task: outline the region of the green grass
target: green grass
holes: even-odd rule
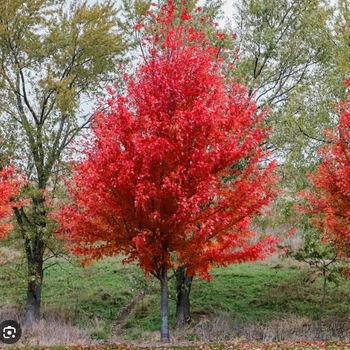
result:
[[[69,321],[76,325],[94,330],[94,338],[99,339],[108,339],[110,328],[118,312],[134,298],[145,285],[145,281],[142,271],[134,266],[125,266],[121,264],[119,258],[102,260],[90,266],[82,267],[74,260],[70,261],[64,260],[48,261],[48,265],[55,264],[45,271],[42,294],[42,314],[46,317],[55,317]],[[1,293],[0,308],[9,307],[23,308],[25,304],[26,286],[25,265],[22,260],[17,260],[7,264],[0,264],[0,287]]]
[[[309,270],[292,268],[275,268],[267,264],[252,264],[234,265],[228,268],[219,268],[214,271],[215,280],[209,284],[203,281],[197,281],[193,289],[193,311],[198,313],[207,312],[213,313],[217,310],[226,312],[234,315],[242,321],[252,322],[259,321],[265,321],[288,314],[306,315],[315,318],[319,314],[322,294],[321,278],[310,283],[309,275],[314,273]],[[349,285],[345,280],[340,287],[333,284],[328,284],[328,293],[324,309],[324,315],[341,315],[350,313],[350,306],[346,301],[350,295]],[[207,295],[202,292],[207,290]]]
[[[91,328],[95,330],[94,338],[107,340],[111,325],[115,319],[118,312],[126,305],[137,295],[144,284],[143,272],[134,266],[125,266],[120,263],[120,259],[112,259],[108,258],[84,268],[76,263],[71,264],[63,261],[48,270],[45,277],[43,289],[43,312],[52,314],[55,313],[68,319],[73,319],[75,324],[79,326]]]
[[[93,336],[97,339],[108,339],[111,326],[119,312],[143,290],[145,295],[143,299],[137,303],[123,323],[122,330],[129,340],[138,339],[142,333],[158,331],[160,327],[159,304],[159,282],[152,277],[146,279],[140,269],[134,265],[121,265],[121,258],[108,258],[83,268],[75,260],[69,261],[65,260],[49,261],[48,264],[56,263],[45,272],[42,300],[42,312],[45,317],[56,317],[71,321],[75,325],[93,330]],[[291,314],[296,315],[305,315],[315,319],[320,316],[321,286],[322,280],[310,279],[310,270],[288,267],[274,268],[274,264],[256,263],[250,264],[233,265],[226,268],[215,268],[212,272],[214,279],[210,282],[194,279],[191,295],[192,313],[194,325],[206,317],[210,318],[224,316],[230,317],[235,323],[262,323]],[[0,264],[0,308],[25,306],[25,264],[19,258],[8,264]],[[339,286],[330,283],[323,315],[344,317],[350,315],[350,305],[347,301],[350,297],[349,283],[345,281]],[[172,327],[175,323],[175,293],[174,280],[170,282],[170,323]],[[191,334],[196,340],[196,333]]]

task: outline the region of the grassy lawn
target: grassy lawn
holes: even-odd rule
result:
[[[322,279],[318,278],[316,273],[291,263],[270,262],[249,264],[233,265],[226,268],[215,268],[212,272],[214,279],[210,282],[195,279],[192,286],[191,299],[193,322],[182,338],[189,341],[209,341],[227,338],[232,330],[251,324],[269,325],[272,321],[291,316],[296,317],[305,317],[316,321],[320,315],[320,308]],[[42,311],[44,318],[53,318],[63,320],[83,329],[88,329],[93,339],[105,341],[109,339],[111,327],[120,311],[134,300],[138,299],[119,325],[123,338],[130,342],[144,338],[147,333],[150,340],[160,328],[159,303],[159,282],[152,277],[145,278],[142,271],[135,265],[121,265],[121,258],[108,258],[83,268],[74,259],[49,261],[53,266],[46,270],[43,289],[42,304]],[[23,308],[25,300],[25,265],[19,256],[8,263],[0,264],[0,310],[12,308]],[[321,316],[337,320],[350,316],[350,294],[349,283],[345,280],[339,285],[329,284],[325,307]],[[175,326],[175,291],[174,280],[170,282],[170,325]],[[223,333],[216,336],[212,334],[219,331]]]

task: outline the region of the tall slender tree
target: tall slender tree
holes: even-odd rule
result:
[[[46,203],[56,197],[60,171],[59,162],[64,161],[70,143],[76,135],[90,123],[92,116],[87,101],[108,82],[115,81],[115,73],[118,69],[121,51],[125,48],[115,24],[116,11],[112,2],[108,0],[90,6],[87,1],[19,0],[5,0],[0,2],[0,111],[1,131],[4,141],[4,145],[13,156],[13,160],[23,173],[27,175],[28,183],[22,191],[22,197],[31,199],[31,204],[24,208],[15,208],[18,231],[23,242],[28,268],[28,281],[26,311],[26,319],[30,321],[39,317],[43,276],[43,262],[48,252],[55,252],[55,238],[52,232],[52,220],[48,218],[49,208]]]

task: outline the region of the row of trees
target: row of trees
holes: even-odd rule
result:
[[[195,1],[124,2],[120,18],[111,0],[90,6],[87,2],[74,2],[69,5],[48,0],[8,0],[0,3],[0,56],[2,160],[0,218],[6,217],[14,210],[16,222],[9,239],[22,245],[27,258],[28,274],[26,316],[28,323],[40,317],[41,291],[45,261],[64,252],[63,241],[68,242],[73,253],[90,261],[114,254],[125,254],[125,262],[136,261],[148,273],[160,280],[162,320],[161,339],[169,340],[167,305],[169,271],[173,270],[178,283],[178,323],[183,324],[189,321],[189,292],[194,274],[209,279],[210,267],[262,258],[275,249],[277,239],[270,236],[258,237],[250,228],[253,217],[265,214],[264,209],[277,195],[277,172],[280,188],[293,196],[281,196],[279,206],[286,223],[294,214],[290,209],[297,192],[308,187],[301,195],[309,203],[298,208],[314,218],[312,222],[319,232],[312,239],[330,244],[346,256],[349,236],[347,202],[349,151],[349,103],[339,104],[346,91],[349,10],[346,1],[339,0],[334,7],[320,1],[243,0],[236,4],[235,19],[222,28],[216,23],[220,17],[221,1],[208,1],[200,8]],[[86,110],[86,101],[96,101],[95,96],[104,96],[106,84],[108,96],[100,100],[94,113]],[[2,220],[0,233],[4,236],[12,226]],[[315,169],[315,174],[307,183],[304,174]],[[137,70],[131,70],[124,57],[137,65]],[[68,197],[62,181],[67,174]],[[76,162],[67,168],[67,162],[73,157]],[[336,131],[322,134],[325,127]],[[16,174],[14,164],[25,179]],[[57,221],[60,238],[55,236]],[[324,144],[320,155],[315,151]]]

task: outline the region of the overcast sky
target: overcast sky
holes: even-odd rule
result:
[[[225,5],[223,7],[224,12],[226,17],[231,18],[233,12],[233,8],[232,3],[233,5],[234,0],[226,0],[225,3]],[[98,0],[89,0],[87,1],[91,4],[98,2]],[[199,6],[204,4],[205,2],[205,0],[199,0],[198,5],[199,3]],[[116,2],[117,6],[121,5],[121,1],[120,0],[116,0]]]

